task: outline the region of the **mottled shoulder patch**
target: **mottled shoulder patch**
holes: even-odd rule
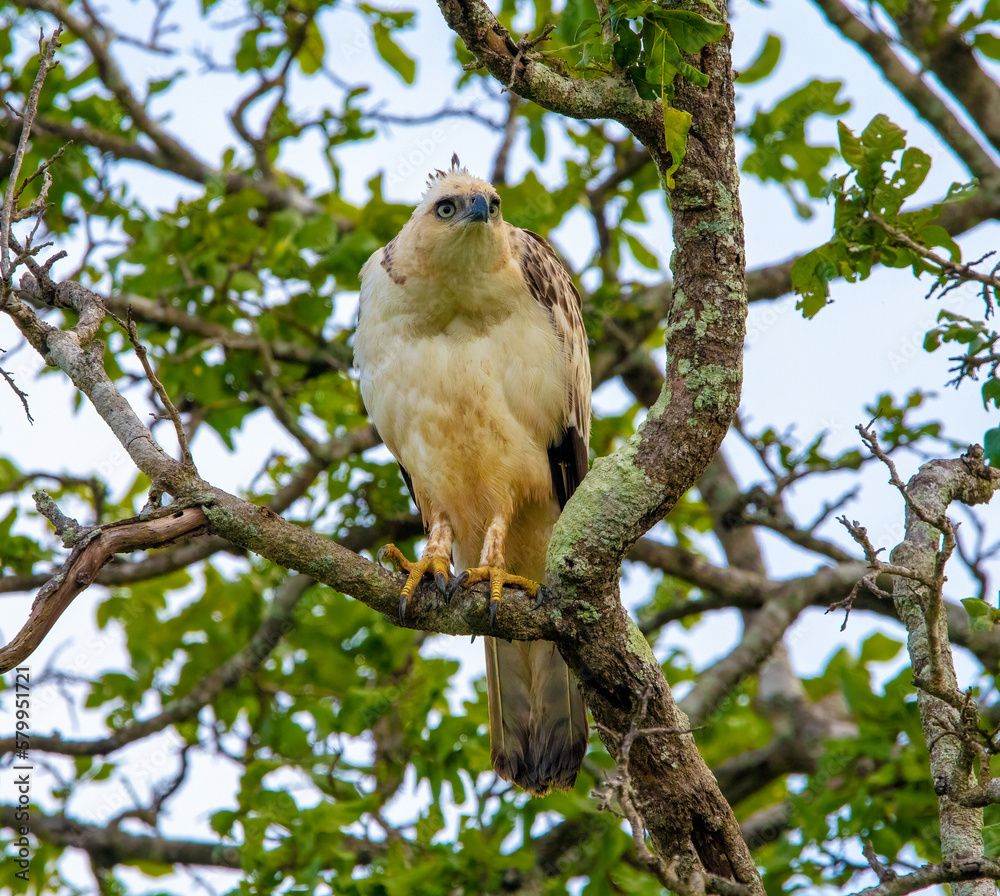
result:
[[[569,361],[569,372],[564,421],[560,434],[548,450],[554,490],[562,507],[587,473],[590,426],[591,380],[588,345],[583,319],[581,298],[570,276],[549,244],[540,236],[527,230],[512,228],[520,268],[530,294],[548,312],[552,325]]]
[[[513,228],[517,235],[519,261],[522,273],[533,297],[545,308],[550,311],[561,301],[579,306],[580,298],[572,281],[548,243],[540,236],[528,230]]]
[[[405,277],[397,271],[393,270],[393,256],[396,239],[394,238],[382,249],[382,256],[380,264],[385,270],[393,281],[398,285],[403,285],[405,282]]]

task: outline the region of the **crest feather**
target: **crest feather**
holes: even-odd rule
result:
[[[451,168],[447,171],[436,169],[428,174],[427,187],[430,188],[434,186],[435,181],[442,179],[453,173],[462,173],[469,174],[468,170],[460,163],[457,153],[453,153],[451,160]]]

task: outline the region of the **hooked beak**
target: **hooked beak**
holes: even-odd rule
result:
[[[468,221],[476,221],[486,223],[489,219],[489,207],[485,197],[481,194],[477,194],[471,206],[465,216]]]

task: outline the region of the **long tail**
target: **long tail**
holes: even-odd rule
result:
[[[485,637],[487,681],[492,761],[497,774],[536,795],[543,795],[553,788],[568,789],[573,786],[587,748],[588,732],[585,704],[576,681],[555,646],[548,642],[513,642]]]

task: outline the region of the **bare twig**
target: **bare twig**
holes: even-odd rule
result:
[[[40,197],[43,201],[51,184],[50,174],[49,170],[52,164],[60,158],[72,143],[71,141],[59,148],[56,153],[41,163],[32,174],[23,181],[15,197],[15,203],[19,200],[26,187],[39,176],[44,175],[48,176]],[[15,215],[15,220],[19,220],[32,214],[32,207]],[[31,205],[34,206],[38,199]]]
[[[15,384],[13,376],[0,367],[0,374],[19,398],[21,402],[29,423],[33,424],[34,420],[30,411],[27,394]]]
[[[38,489],[32,496],[39,513],[51,522],[57,533],[62,538],[64,547],[71,547],[78,543],[81,536],[85,536],[90,530],[80,525],[77,520],[69,517],[62,513],[50,495],[44,491]]]
[[[613,800],[617,801],[624,817],[629,823],[639,859],[661,883],[679,893],[690,893],[691,889],[680,881],[675,872],[665,860],[651,851],[646,841],[646,830],[640,814],[635,805],[636,795],[632,788],[628,767],[631,748],[636,737],[653,734],[687,734],[689,730],[658,728],[643,729],[639,727],[647,713],[652,691],[648,686],[641,697],[630,728],[618,741],[615,773],[608,777],[600,794],[601,808],[607,810]],[[614,738],[616,734],[598,723],[600,729]]]
[[[519,66],[525,58],[534,58],[530,51],[540,43],[548,40],[551,34],[556,28],[555,24],[550,23],[545,25],[541,33],[536,38],[524,38],[517,42],[516,47],[516,52],[513,59],[511,69],[511,77],[509,83],[505,86],[508,90],[512,89],[516,80],[517,72]]]
[[[875,853],[873,845],[871,841],[865,841],[863,849],[863,854],[870,866],[877,876],[880,882],[884,884],[895,880],[899,877],[895,871],[882,864]]]
[[[881,561],[878,556],[885,548],[875,549],[867,535],[867,529],[855,521],[849,521],[845,515],[837,520],[846,527],[853,538],[863,549],[871,571],[856,582],[848,596],[842,600],[834,603],[828,608],[827,613],[840,609],[845,609],[845,618],[840,630],[845,631],[852,607],[861,586],[877,596],[891,601],[894,595],[876,586],[876,578],[880,575],[893,575],[917,580],[929,587],[933,584],[908,568]]]
[[[396,124],[405,126],[426,124],[437,122],[445,118],[465,118],[479,123],[495,131],[503,131],[506,126],[505,122],[494,119],[474,108],[454,108],[449,105],[445,106],[431,113],[410,115],[385,112],[377,106],[370,111],[362,113],[362,119],[387,124]]]
[[[886,231],[898,245],[903,246],[937,267],[939,282],[931,290],[928,297],[934,292],[935,288],[947,281],[954,281],[951,286],[946,287],[941,294],[962,283],[972,281],[983,285],[982,293],[986,308],[986,318],[992,314],[994,305],[1000,294],[1000,279],[997,275],[1000,264],[995,265],[989,274],[984,274],[976,270],[975,266],[996,253],[989,252],[974,262],[964,264],[956,263],[936,253],[917,242],[904,232],[891,225],[870,209],[867,216]]]
[[[1000,540],[988,546],[984,544],[986,531],[984,525],[975,515],[970,513],[969,521],[976,532],[975,543],[971,549],[965,548],[956,533],[956,549],[960,558],[971,574],[980,584],[979,599],[987,600],[990,592],[989,579],[982,565],[1000,552]]]
[[[166,784],[155,787],[153,800],[149,805],[144,807],[139,805],[140,801],[137,795],[132,793],[133,799],[136,805],[123,811],[108,822],[111,827],[118,829],[122,821],[128,818],[137,818],[153,828],[157,828],[158,816],[165,801],[176,792],[186,778],[188,771],[188,754],[193,746],[187,742],[180,750],[179,757],[180,767],[175,775]],[[130,782],[126,779],[126,785],[130,787]]]
[[[40,31],[39,40],[39,68],[21,115],[22,121],[21,135],[13,158],[0,219],[0,287],[5,291],[0,297],[0,305],[5,304],[7,297],[6,292],[11,286],[12,269],[9,257],[10,235],[15,199],[18,194],[17,181],[30,137],[31,128],[37,109],[41,90],[48,72],[58,63],[53,61],[55,52],[61,45],[58,39],[62,31],[62,24],[56,27],[49,41],[45,41]]]
[[[136,325],[132,315],[131,307],[129,305],[126,322],[112,314],[117,323],[124,328],[133,346],[142,366],[146,376],[167,413],[174,427],[176,436],[181,452],[182,463],[193,472],[197,472],[187,437],[180,415],[161,382],[156,376],[149,362],[146,349],[139,339]]]

